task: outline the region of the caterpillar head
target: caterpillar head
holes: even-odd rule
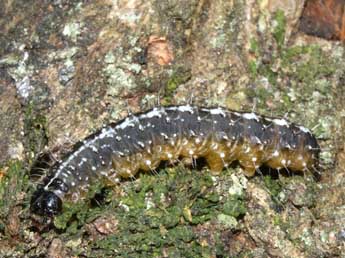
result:
[[[31,211],[36,214],[43,216],[46,216],[51,217],[60,213],[61,213],[62,209],[62,202],[61,200],[54,192],[45,190],[42,188],[40,188],[36,190],[36,191],[33,195],[31,201]]]

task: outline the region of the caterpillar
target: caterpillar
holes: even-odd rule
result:
[[[314,135],[305,127],[289,122],[285,119],[261,116],[255,113],[238,112],[219,107],[215,108],[209,108],[186,105],[179,106],[157,107],[142,113],[131,115],[120,121],[104,127],[84,140],[70,153],[65,156],[60,162],[56,162],[49,170],[48,176],[44,178],[38,186],[31,199],[31,209],[33,213],[44,216],[52,217],[62,212],[62,201],[66,198],[78,199],[96,179],[103,178],[115,182],[122,178],[134,177],[138,171],[153,171],[161,161],[168,161],[172,163],[182,157],[205,158],[211,172],[216,174],[234,161],[238,161],[246,176],[250,177],[254,175],[256,170],[262,165],[278,170],[283,168],[293,171],[314,171],[318,169],[318,164],[320,148]]]

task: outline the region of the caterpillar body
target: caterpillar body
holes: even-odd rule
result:
[[[174,161],[182,157],[205,158],[211,172],[217,173],[234,161],[238,161],[243,168],[246,176],[253,176],[256,170],[262,165],[277,169],[285,168],[294,171],[317,170],[320,148],[315,137],[308,129],[282,119],[262,116],[252,113],[237,112],[221,108],[206,108],[185,105],[181,106],[158,107],[143,113],[132,115],[116,123],[110,124],[88,137],[72,152],[51,167],[47,177],[42,180],[32,197],[31,204],[31,210],[38,215],[53,216],[61,212],[63,198],[78,198],[81,192],[86,191],[91,183],[102,177],[114,182],[120,178],[134,177],[139,170],[150,171],[156,168],[161,161]]]

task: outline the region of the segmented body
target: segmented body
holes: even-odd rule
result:
[[[78,199],[80,190],[87,190],[88,186],[97,178],[105,177],[112,182],[119,178],[134,177],[139,170],[150,171],[156,168],[160,162],[166,160],[172,162],[182,157],[197,158],[201,157],[205,158],[211,171],[216,174],[236,159],[243,168],[247,176],[252,176],[260,165],[266,165],[274,169],[286,168],[293,171],[300,171],[313,170],[317,167],[320,148],[315,138],[308,129],[282,119],[265,117],[252,113],[241,113],[221,108],[203,108],[186,105],[184,106],[158,107],[141,114],[132,115],[117,123],[109,125],[87,138],[82,143],[75,151],[65,157],[60,163],[56,163],[51,169],[50,174],[43,182],[43,190],[52,192],[61,199],[71,195]]]

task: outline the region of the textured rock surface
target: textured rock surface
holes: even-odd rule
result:
[[[345,34],[344,19],[345,15],[344,10],[344,2],[340,0],[331,0],[313,1],[307,0],[300,20],[300,24],[299,29],[307,34],[331,40],[338,40],[345,41]]]
[[[121,1],[4,1],[0,14],[0,231],[0,257],[37,257],[48,253],[50,257],[83,256],[99,257],[103,256],[160,257],[184,256],[189,257],[333,257],[345,255],[345,142],[342,133],[345,129],[344,88],[345,77],[344,48],[340,42],[311,37],[298,32],[298,22],[305,1],[258,1],[254,0],[208,1],[125,0]],[[34,185],[28,178],[30,167],[40,152],[49,152],[57,158],[69,151],[73,144],[106,123],[125,117],[129,111],[139,111],[157,105],[157,99],[164,105],[191,102],[195,104],[211,106],[218,105],[240,110],[253,110],[266,115],[285,116],[310,128],[320,140],[324,170],[320,181],[316,181],[309,175],[259,175],[246,179],[239,167],[225,171],[220,177],[212,177],[207,169],[189,171],[185,168],[162,169],[158,175],[144,175],[134,182],[126,182],[106,194],[100,200],[87,197],[88,201],[67,208],[65,213],[53,222],[57,229],[44,234],[37,232],[38,225],[31,219],[28,204]],[[93,193],[100,193],[100,187],[96,185]]]

